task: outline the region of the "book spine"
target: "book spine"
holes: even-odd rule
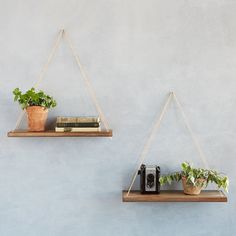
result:
[[[64,127],[65,128],[61,127],[63,128],[59,127],[56,127],[55,130],[57,132],[97,132],[102,130],[99,128],[76,128],[78,127],[74,128]]]
[[[99,127],[100,125],[100,123],[96,122],[88,122],[84,123],[57,123],[56,126],[59,127]]]

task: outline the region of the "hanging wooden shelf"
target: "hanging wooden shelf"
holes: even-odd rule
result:
[[[47,62],[44,66],[39,77],[38,81],[34,84],[34,88],[38,87],[40,83],[44,77],[47,70],[53,58],[62,38],[64,37],[69,46],[81,73],[83,79],[93,102],[103,125],[104,125],[105,130],[98,131],[92,132],[55,132],[54,130],[50,130],[43,132],[30,132],[26,130],[20,130],[19,128],[23,118],[26,112],[25,113],[25,109],[21,114],[17,121],[15,130],[8,132],[7,136],[10,137],[112,137],[112,131],[109,127],[108,122],[107,122],[100,106],[96,98],[94,90],[90,82],[86,72],[83,66],[80,61],[80,60],[70,39],[67,32],[66,33],[64,29],[60,30],[57,38],[48,58]]]
[[[146,142],[142,152],[140,156],[140,160],[136,170],[134,174],[130,184],[128,190],[123,190],[122,194],[122,198],[123,202],[227,202],[227,197],[222,191],[214,190],[207,190],[201,191],[200,195],[188,195],[184,194],[183,190],[169,190],[163,191],[159,194],[141,194],[140,191],[136,190],[133,191],[132,188],[139,171],[140,167],[144,162],[146,156],[151,144],[155,133],[160,126],[162,120],[172,99],[176,102],[177,106],[181,112],[186,126],[196,147],[203,162],[205,166],[208,166],[206,159],[202,151],[197,139],[194,134],[190,126],[186,116],[181,105],[176,96],[174,92],[170,92],[170,93],[166,102],[159,117],[154,126]]]
[[[112,130],[105,130],[94,132],[56,132],[53,130],[46,131],[42,132],[32,132],[24,130],[14,130],[16,131],[12,131],[8,132],[8,137],[112,137]]]
[[[227,202],[227,198],[225,194],[221,191],[213,190],[208,190],[200,191],[202,192],[198,195],[188,195],[184,194],[182,190],[171,190],[163,191],[162,190],[160,194],[142,194],[138,191],[131,191],[127,197],[127,191],[124,190],[122,194],[122,198],[123,202]]]

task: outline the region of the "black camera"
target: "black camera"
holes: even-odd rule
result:
[[[160,176],[160,167],[155,165],[146,165],[142,164],[138,173],[140,176],[140,190],[142,194],[159,194],[160,192],[160,184],[159,180]]]

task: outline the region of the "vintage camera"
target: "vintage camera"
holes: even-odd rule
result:
[[[160,192],[160,184],[159,180],[160,176],[160,167],[155,165],[146,165],[142,164],[138,173],[140,176],[140,190],[142,194],[159,194]]]

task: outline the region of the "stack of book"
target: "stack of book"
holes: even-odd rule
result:
[[[99,117],[57,117],[55,131],[58,132],[96,132],[101,131],[100,122],[100,121]]]

